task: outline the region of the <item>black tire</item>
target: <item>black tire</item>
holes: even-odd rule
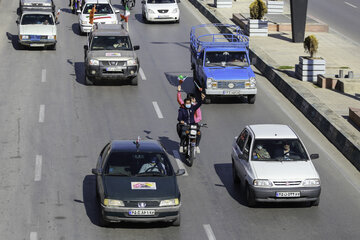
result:
[[[174,22],[176,23],[180,23],[180,17],[179,19]]]
[[[137,76],[131,79],[131,85],[136,86],[138,85],[138,74]]]
[[[319,206],[320,200],[320,198],[319,198],[316,200],[311,202],[311,206]]]
[[[178,218],[174,221],[172,223],[173,226],[180,226],[181,220],[181,215],[179,211],[179,215]]]
[[[101,227],[105,227],[109,226],[109,222],[104,219],[103,215],[103,211],[101,210],[100,209],[99,222],[99,226]]]
[[[210,104],[211,102],[211,98],[208,96],[207,96],[204,101],[206,105],[207,104]]]
[[[256,206],[256,203],[254,194],[251,190],[248,184],[246,186],[246,192],[245,190],[246,195],[246,199],[248,207],[252,207]]]
[[[233,161],[232,163],[232,175],[234,184],[238,185],[240,182],[240,180],[236,172],[235,166]]]
[[[190,152],[189,156],[188,161],[189,164],[187,164],[191,167],[193,164],[193,162],[195,158],[195,148],[192,146],[190,146]]]
[[[247,100],[248,98],[248,103],[250,104],[254,104],[256,99],[256,95],[248,95]]]
[[[88,86],[89,85],[93,85],[93,82],[90,81],[86,74],[86,70],[85,69],[84,76],[84,85]]]
[[[56,50],[56,44],[54,44],[48,47],[50,48],[48,49],[52,50]]]

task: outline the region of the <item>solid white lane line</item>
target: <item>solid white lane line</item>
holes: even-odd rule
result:
[[[31,232],[30,235],[30,240],[38,240],[38,236],[37,232]]]
[[[36,155],[35,171],[35,176],[34,181],[39,181],[41,180],[42,164],[42,156],[40,155]]]
[[[204,229],[209,240],[216,240],[216,238],[214,234],[210,225],[211,224],[203,224]]]
[[[45,116],[45,105],[40,105],[39,118],[39,122],[42,123],[44,122]]]
[[[183,163],[180,159],[180,156],[178,151],[174,150],[173,149],[173,153],[174,157],[179,169],[183,169],[185,170],[185,174],[182,176],[188,176],[187,170],[186,169]]]
[[[42,83],[46,82],[46,69],[42,69],[42,73],[41,82],[44,82]]]
[[[159,107],[156,101],[153,101],[152,103],[155,110],[159,119],[162,119],[163,117],[163,116]]]
[[[358,7],[352,4],[345,1],[344,3],[351,7],[355,8],[359,8]]]
[[[146,81],[144,80],[147,80],[143,70],[140,66],[139,72],[140,76],[142,79],[142,80]]]

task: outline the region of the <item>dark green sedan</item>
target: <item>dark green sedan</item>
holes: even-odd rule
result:
[[[101,211],[99,223],[104,226],[111,222],[153,222],[157,221],[170,222],[176,226],[180,226],[180,192],[177,183],[176,177],[185,173],[184,169],[180,169],[175,173],[167,155],[161,145],[156,141],[150,140],[142,141],[120,140],[116,140],[109,143],[104,147],[99,156],[96,168],[92,169],[92,173],[96,175],[96,192]]]

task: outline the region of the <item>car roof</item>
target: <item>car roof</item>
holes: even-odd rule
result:
[[[234,51],[238,51],[245,52],[248,50],[244,47],[206,47],[206,52],[219,51],[227,51],[229,52]]]
[[[45,3],[51,3],[52,0],[23,0],[23,2],[32,3],[40,3],[38,2]]]
[[[35,10],[29,10],[23,11],[22,15],[29,14],[51,14],[52,16],[52,11],[50,10],[44,10],[46,9],[42,10],[37,9]]]
[[[157,141],[153,140],[140,140],[139,142],[139,146],[137,149],[136,140],[114,140],[112,141],[111,142],[111,151],[114,152],[156,152],[163,153],[164,151],[162,147]]]
[[[105,3],[109,3],[109,1],[107,0],[86,0],[85,3],[101,3],[101,4]]]
[[[97,24],[95,30],[93,31],[93,35],[112,36],[120,36],[129,35],[127,31],[123,26],[122,24]]]
[[[297,139],[298,137],[295,133],[289,126],[280,124],[258,124],[254,125],[250,125],[248,126],[249,128],[253,133],[255,137],[255,139]]]

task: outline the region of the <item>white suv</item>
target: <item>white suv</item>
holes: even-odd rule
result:
[[[245,128],[235,140],[232,147],[232,160],[233,178],[235,183],[240,184],[246,195],[246,199],[249,206],[254,206],[258,202],[310,202],[314,207],[319,204],[321,188],[319,176],[311,160],[319,157],[318,154],[309,155],[301,140],[291,128],[285,125],[269,124],[251,125],[245,127]]]

